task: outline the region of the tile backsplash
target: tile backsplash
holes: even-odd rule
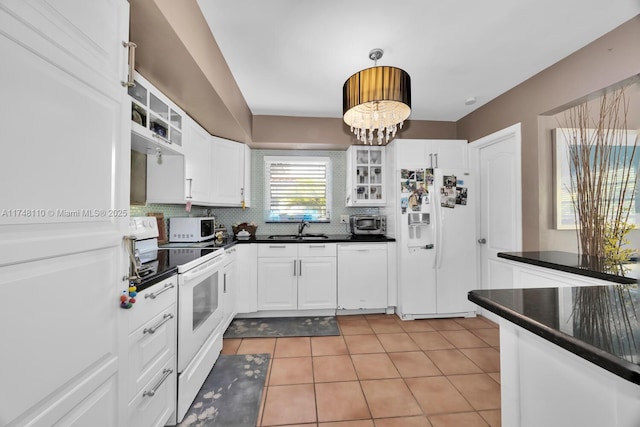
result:
[[[181,216],[200,216],[215,215],[219,224],[224,224],[230,232],[232,224],[243,222],[255,222],[258,226],[257,234],[288,234],[296,232],[297,225],[289,223],[264,223],[264,166],[263,157],[268,156],[318,156],[329,157],[332,162],[332,195],[331,218],[330,223],[312,223],[307,230],[312,233],[341,234],[348,232],[347,225],[339,223],[340,215],[361,214],[378,214],[378,208],[357,208],[345,206],[346,178],[346,151],[257,150],[252,150],[251,193],[251,206],[245,209],[239,207],[229,208],[193,206],[190,213],[186,212],[185,205],[177,204],[160,204],[134,205],[130,207],[130,216],[145,216],[150,212],[162,212],[166,218]]]

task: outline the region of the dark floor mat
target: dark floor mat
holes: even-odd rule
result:
[[[256,427],[258,414],[269,363],[270,354],[254,354],[252,355],[221,355],[218,359],[182,422],[177,426],[182,427]]]
[[[297,337],[320,336],[336,336],[340,334],[337,322],[335,316],[325,316],[323,317],[285,317],[263,318],[252,318],[234,319],[225,333],[223,338],[243,338],[266,337]]]

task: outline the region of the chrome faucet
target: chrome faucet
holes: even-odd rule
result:
[[[305,227],[309,227],[310,225],[308,221],[303,220],[299,223],[298,228],[298,236],[301,236],[303,231]]]

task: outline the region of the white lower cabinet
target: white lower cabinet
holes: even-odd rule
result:
[[[159,427],[164,426],[171,415],[175,411],[176,403],[176,393],[177,387],[176,382],[177,378],[175,370],[177,360],[173,357],[155,371],[155,374],[134,397],[130,402],[128,406],[128,419],[127,426],[138,426]]]
[[[387,308],[388,303],[387,294],[387,243],[346,243],[338,245],[338,299],[337,303],[338,309],[372,309]]]
[[[223,273],[223,302],[224,330],[229,325],[237,313],[237,297],[238,299],[237,286],[238,279],[237,270],[237,251],[236,247],[226,249],[226,258]]]
[[[282,310],[335,309],[337,305],[336,298],[337,286],[336,243],[314,243],[300,244],[268,244],[258,245],[258,310]]]
[[[127,364],[122,379],[128,403],[127,426],[163,426],[176,409],[176,382],[177,378],[176,359],[177,309],[176,305],[177,287],[177,276],[172,276],[138,293],[136,304],[124,314],[128,317]]]
[[[506,270],[511,272],[512,276],[512,283],[514,288],[535,288],[558,287],[589,286],[605,286],[613,284],[608,281],[590,277],[552,269],[499,258],[498,261],[499,265],[507,266]]]
[[[237,296],[236,307],[238,313],[252,313],[258,311],[257,299],[258,301],[258,285],[257,258],[258,244],[254,243],[242,243],[235,246],[237,258]]]

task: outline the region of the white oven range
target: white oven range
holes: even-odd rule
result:
[[[223,269],[226,256],[223,248],[206,246],[200,243],[190,247],[184,243],[177,247],[158,247],[157,241],[158,231],[155,217],[132,217],[130,221],[130,232],[137,237],[136,246],[136,255],[142,262],[140,270],[143,282],[151,280],[171,270],[178,273],[177,315],[178,319],[177,338],[177,403],[175,416],[171,418],[169,424],[181,422],[217,359],[222,348],[222,336],[227,322],[223,315]]]

